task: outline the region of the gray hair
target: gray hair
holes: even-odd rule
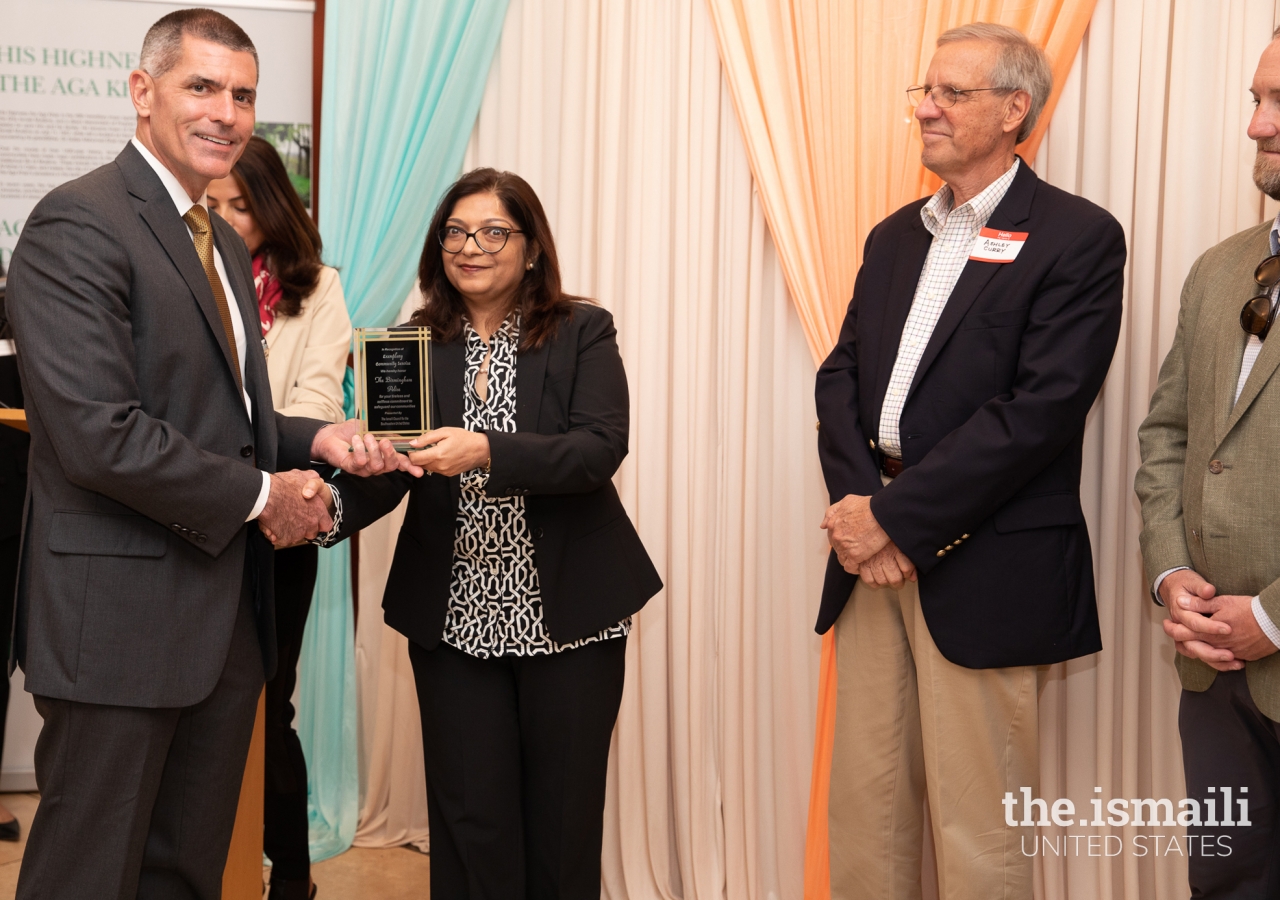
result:
[[[155,78],[161,77],[178,64],[182,57],[184,35],[218,44],[236,52],[248,52],[252,54],[257,69],[258,65],[257,50],[248,35],[231,19],[219,12],[204,8],[176,10],[157,20],[147,32],[142,45],[139,67]]]
[[[998,44],[999,52],[990,77],[991,86],[1005,90],[1023,90],[1030,94],[1031,100],[1030,108],[1017,136],[1018,143],[1026,140],[1034,129],[1052,90],[1052,71],[1046,54],[1017,29],[994,23],[972,23],[947,30],[937,39],[937,46],[971,40]]]

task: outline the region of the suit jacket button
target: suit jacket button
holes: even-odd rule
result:
[[[945,550],[939,550],[936,554],[937,557],[941,558],[945,556],[947,551]]]
[[[1213,475],[1221,474],[1224,468],[1223,463],[1219,460],[1215,459],[1210,462],[1209,466],[1209,470]]]
[[[540,539],[544,537],[544,531],[541,526],[534,528],[532,534],[535,539]]]
[[[967,534],[963,534],[961,537],[962,540],[969,539],[971,535]]]
[[[870,449],[875,450],[876,448],[876,443],[874,439],[870,439],[868,441]]]
[[[182,531],[182,528],[179,523],[173,523],[171,527],[176,531]]]
[[[250,444],[242,447],[240,451],[240,455],[245,458],[250,458],[253,454],[254,450],[253,446]]]
[[[199,534],[197,537],[197,541],[200,543],[205,543],[207,540],[207,536],[203,534]]]

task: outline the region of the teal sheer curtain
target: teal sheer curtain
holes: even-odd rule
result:
[[[459,173],[506,13],[507,0],[330,0],[326,5],[319,198],[326,262],[339,268],[351,319],[357,328],[391,325],[414,280],[428,220],[439,197]],[[344,851],[353,841],[359,813],[353,604],[349,545],[321,551],[317,584],[301,650],[297,728],[308,764],[311,856],[315,862]],[[348,415],[351,411],[351,390],[347,384]]]

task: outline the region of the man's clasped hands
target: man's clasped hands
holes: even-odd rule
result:
[[[917,580],[915,566],[899,549],[879,524],[871,511],[869,496],[849,495],[829,507],[821,525],[827,532],[830,543],[844,569],[851,574],[857,574],[866,586],[873,588],[902,587],[905,582]]]
[[[1159,597],[1169,611],[1169,618],[1163,621],[1164,632],[1174,640],[1177,651],[1187,657],[1202,660],[1220,672],[1242,669],[1245,661],[1258,659],[1276,652],[1276,647],[1261,629],[1253,612],[1252,597],[1241,595],[1219,595],[1214,587],[1192,569],[1181,569],[1168,574],[1159,585]]]
[[[317,432],[311,447],[311,459],[329,464],[349,474],[362,477],[405,471],[418,478],[427,472],[449,476],[490,465],[490,450],[487,434],[456,428],[440,428],[422,435],[411,442],[415,449],[403,454],[397,451],[389,439],[378,440],[365,432],[362,420],[351,420],[326,426]],[[292,470],[272,475],[267,502],[257,519],[261,531],[278,548],[293,546],[327,533],[332,529],[334,505],[330,488],[314,470]]]

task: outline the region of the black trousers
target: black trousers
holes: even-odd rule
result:
[[[24,900],[218,900],[263,676],[262,655],[250,602],[242,599],[223,673],[209,697],[192,707],[163,709],[109,706],[35,696],[35,704],[44,721],[35,749],[35,765],[41,801],[33,821],[20,870],[16,897]]]
[[[421,711],[431,844],[430,895],[433,900],[496,898],[538,900],[598,900],[607,767],[612,732],[621,701],[625,664],[625,638],[614,638],[553,655],[478,659],[442,643],[431,652],[411,642],[409,646]]]
[[[1247,798],[1250,826],[1188,826],[1190,897],[1217,900],[1271,900],[1280,896],[1280,817],[1276,814],[1280,799],[1280,725],[1261,713],[1251,697],[1244,671],[1219,673],[1207,692],[1182,691],[1178,723],[1183,747],[1187,796],[1198,800],[1205,811],[1209,800],[1214,802],[1214,819],[1223,821],[1225,787],[1231,788],[1232,820],[1240,820],[1240,798]]]
[[[0,539],[0,647],[4,648],[6,657],[11,642],[20,539],[18,535]],[[3,752],[10,687],[8,678],[0,675],[0,758]]]
[[[272,862],[272,879],[307,880],[310,874],[307,801],[308,781],[304,754],[293,724],[295,711],[290,701],[297,681],[298,660],[317,575],[318,549],[312,544],[277,551],[275,555],[275,587],[278,665],[276,676],[267,684],[265,694],[265,762],[264,853]]]

